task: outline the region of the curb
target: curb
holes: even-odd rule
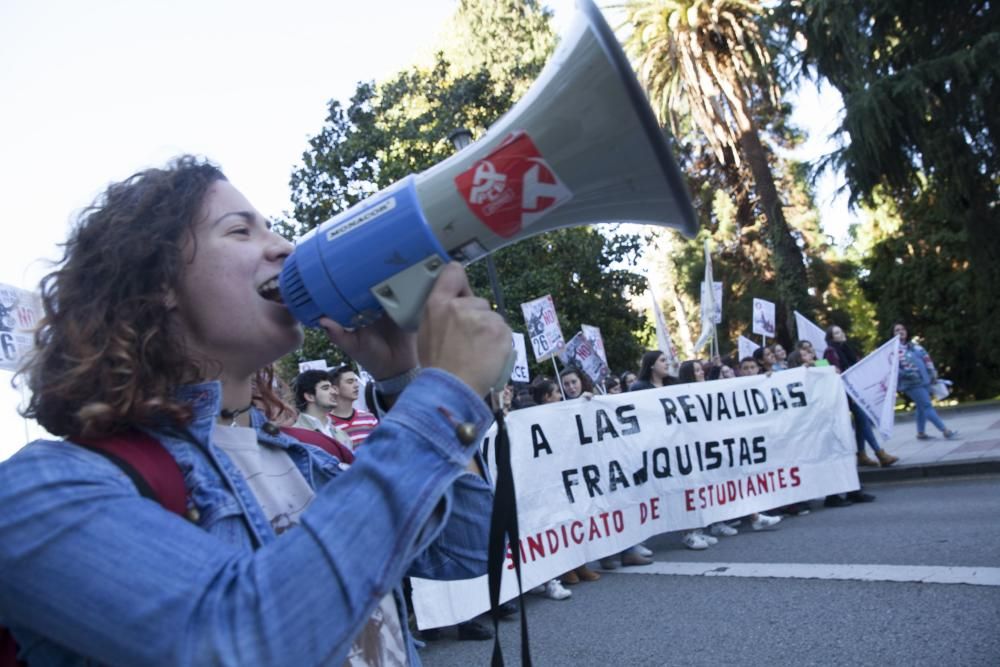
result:
[[[859,470],[859,478],[862,483],[872,483],[906,481],[911,480],[949,477],[991,475],[1000,474],[1000,459],[974,459],[942,463],[918,464],[906,466],[892,467],[869,470]]]
[[[972,413],[1000,409],[1000,401],[994,400],[984,400],[948,406],[935,405],[934,408],[938,413],[949,414],[953,414]],[[911,409],[906,411],[899,411],[895,413],[895,418],[896,422],[910,422],[915,420],[915,410]]]

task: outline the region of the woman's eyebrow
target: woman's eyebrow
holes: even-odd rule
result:
[[[231,216],[238,216],[243,218],[248,223],[253,224],[259,222],[269,231],[272,227],[272,223],[270,220],[266,219],[252,211],[232,211],[223,214],[212,223],[213,227],[221,223],[222,221]]]

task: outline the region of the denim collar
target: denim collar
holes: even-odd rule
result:
[[[191,423],[187,426],[187,430],[199,443],[207,443],[221,409],[222,385],[220,381],[207,381],[179,387],[175,393],[176,399],[190,405],[193,413]],[[282,433],[270,435],[262,428],[269,421],[264,413],[254,407],[249,412],[251,425],[257,432],[259,441],[286,448],[293,443],[292,439]]]

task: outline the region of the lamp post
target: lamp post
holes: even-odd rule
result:
[[[492,254],[487,254],[486,259],[487,272],[491,287],[492,292],[497,306],[497,311],[503,318],[505,322],[509,322],[502,293],[500,289],[496,268],[493,259]],[[448,137],[457,152],[461,151],[473,142],[472,134],[470,130],[464,127],[461,127],[451,132]]]

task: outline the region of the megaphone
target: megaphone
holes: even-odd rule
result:
[[[347,327],[367,326],[385,312],[402,328],[416,330],[425,301],[441,268],[452,259],[467,264],[520,239],[561,227],[606,222],[636,222],[674,227],[691,237],[698,225],[680,172],[671,156],[661,130],[616,38],[592,0],[578,0],[578,11],[559,48],[525,96],[479,140],[422,173],[406,177],[320,225],[301,238],[285,263],[279,280],[283,301],[298,320],[315,327],[324,315]]]

